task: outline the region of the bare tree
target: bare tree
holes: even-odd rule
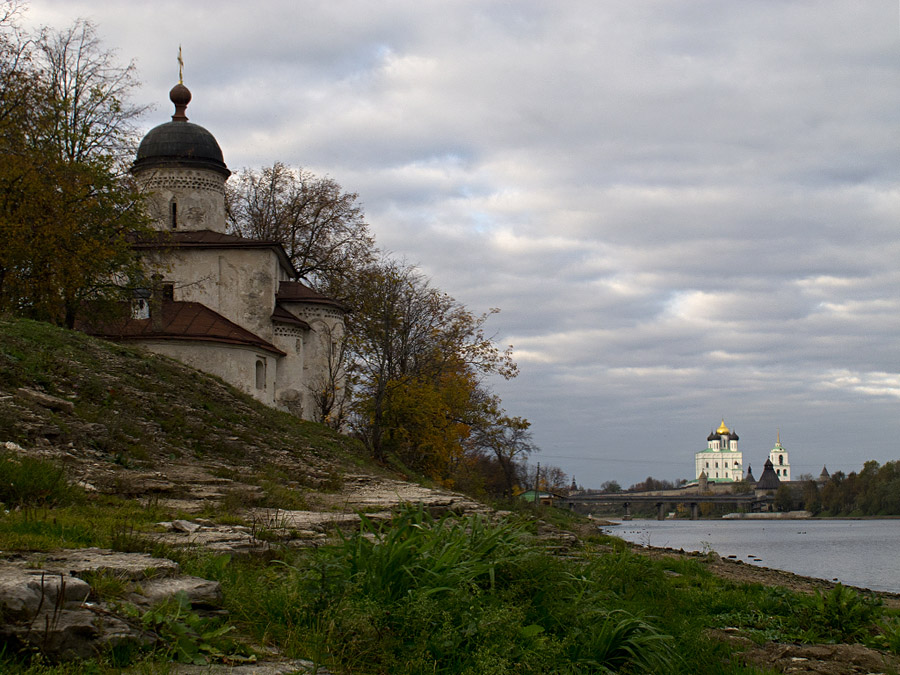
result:
[[[324,326],[320,328],[325,354],[325,362],[326,366],[318,380],[307,385],[314,407],[314,420],[330,426],[335,429],[342,429],[346,423],[348,399],[345,369],[347,347],[343,333],[338,327]]]
[[[22,12],[20,4],[11,0],[1,0],[0,5],[0,128],[5,138],[9,132],[23,133],[23,120],[33,111],[37,104],[36,91],[38,87],[38,78],[32,66],[32,40],[23,33],[18,23],[18,18]]]
[[[533,441],[529,422],[523,418],[507,416],[499,407],[499,401],[495,397],[491,408],[481,422],[473,426],[469,446],[477,452],[487,452],[495,461],[502,471],[503,479],[503,496],[509,498],[527,470],[527,458],[538,449]]]
[[[48,122],[43,129],[44,141],[66,161],[83,161],[99,157],[130,160],[136,140],[136,120],[149,108],[128,102],[130,95],[139,84],[134,61],[123,66],[118,63],[114,51],[103,49],[94,24],[79,18],[70,27],[57,31],[45,27],[37,39],[39,66],[43,72],[49,95]]]
[[[351,272],[372,262],[375,254],[374,241],[370,234],[357,193],[347,192],[332,178],[318,176],[301,168],[296,169],[276,161],[272,166],[262,169],[243,169],[228,182],[226,194],[229,224],[233,232],[244,236],[278,242],[284,246],[300,277],[319,290],[342,296]]]

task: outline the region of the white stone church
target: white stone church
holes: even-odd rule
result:
[[[698,480],[703,473],[709,482],[735,482],[743,480],[755,482],[749,465],[745,474],[742,453],[738,448],[739,437],[733,429],[729,429],[722,418],[721,425],[707,436],[707,448],[695,453],[695,475]],[[768,459],[777,478],[783,482],[792,480],[788,452],[781,444],[779,430],[775,446],[769,453]]]
[[[707,437],[707,449],[695,453],[695,461],[696,477],[700,477],[701,473],[705,473],[708,482],[729,482],[743,480],[743,463],[742,454],[738,447],[739,436],[726,426],[723,418],[720,426]]]
[[[316,397],[335,377],[336,354],[343,339],[345,307],[296,280],[297,274],[281,244],[233,236],[226,231],[225,182],[230,174],[217,141],[206,129],[189,121],[185,113],[192,94],[181,82],[169,92],[176,111],[171,120],[150,130],[141,142],[131,172],[148,197],[148,209],[159,236],[135,244],[154,279],[153,287],[137,299],[132,317],[98,332],[111,339],[128,340],[217,376],[267,404],[309,419],[316,418]]]

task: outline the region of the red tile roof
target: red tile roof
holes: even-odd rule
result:
[[[276,296],[276,301],[291,302],[300,302],[314,304],[329,305],[347,312],[347,308],[341,303],[310,288],[301,282],[291,281],[281,281]]]
[[[311,326],[306,322],[293,315],[293,314],[280,305],[277,304],[271,318],[276,322],[294,325],[307,330],[311,330]]]
[[[248,331],[200,303],[192,302],[163,301],[161,306],[162,320],[155,329],[153,319],[130,319],[104,324],[98,327],[86,326],[80,328],[89,333],[116,340],[181,340],[232,344],[256,347],[281,356],[286,354],[267,341]]]

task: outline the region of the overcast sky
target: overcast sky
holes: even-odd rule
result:
[[[528,418],[541,451],[533,460],[557,465],[588,488],[614,478],[626,486],[645,478],[693,478],[693,457],[722,418],[739,433],[745,461],[758,477],[779,428],[795,474],[858,470],[866,459],[900,460],[900,21],[897,1],[510,0],[146,1],[31,0],[26,20],[63,28],[79,15],[96,21],[105,44],[137,63],[143,84],[137,101],[157,105],[145,119],[147,129],[170,118],[169,88],[177,82],[177,46],[183,45],[186,84],[194,94],[187,116],[216,135],[231,170],[281,161],[330,176],[359,195],[379,247],[419,264],[438,286],[477,312],[501,308],[490,324],[502,344],[513,344],[521,375],[495,386],[510,413]]]

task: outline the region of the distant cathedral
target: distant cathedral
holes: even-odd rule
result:
[[[695,453],[695,476],[699,479],[703,473],[709,482],[734,482],[744,480],[756,483],[748,466],[747,474],[743,473],[742,453],[738,447],[739,437],[734,430],[728,428],[723,418],[720,426],[708,435],[706,449]],[[791,481],[791,473],[788,452],[781,444],[779,430],[775,446],[769,453],[766,463],[766,470],[770,465],[778,481]]]
[[[739,436],[726,426],[723,418],[720,426],[709,434],[707,441],[707,449],[695,453],[696,478],[700,478],[700,474],[705,473],[707,480],[711,482],[730,482],[743,480],[743,467],[742,454],[738,448]]]

